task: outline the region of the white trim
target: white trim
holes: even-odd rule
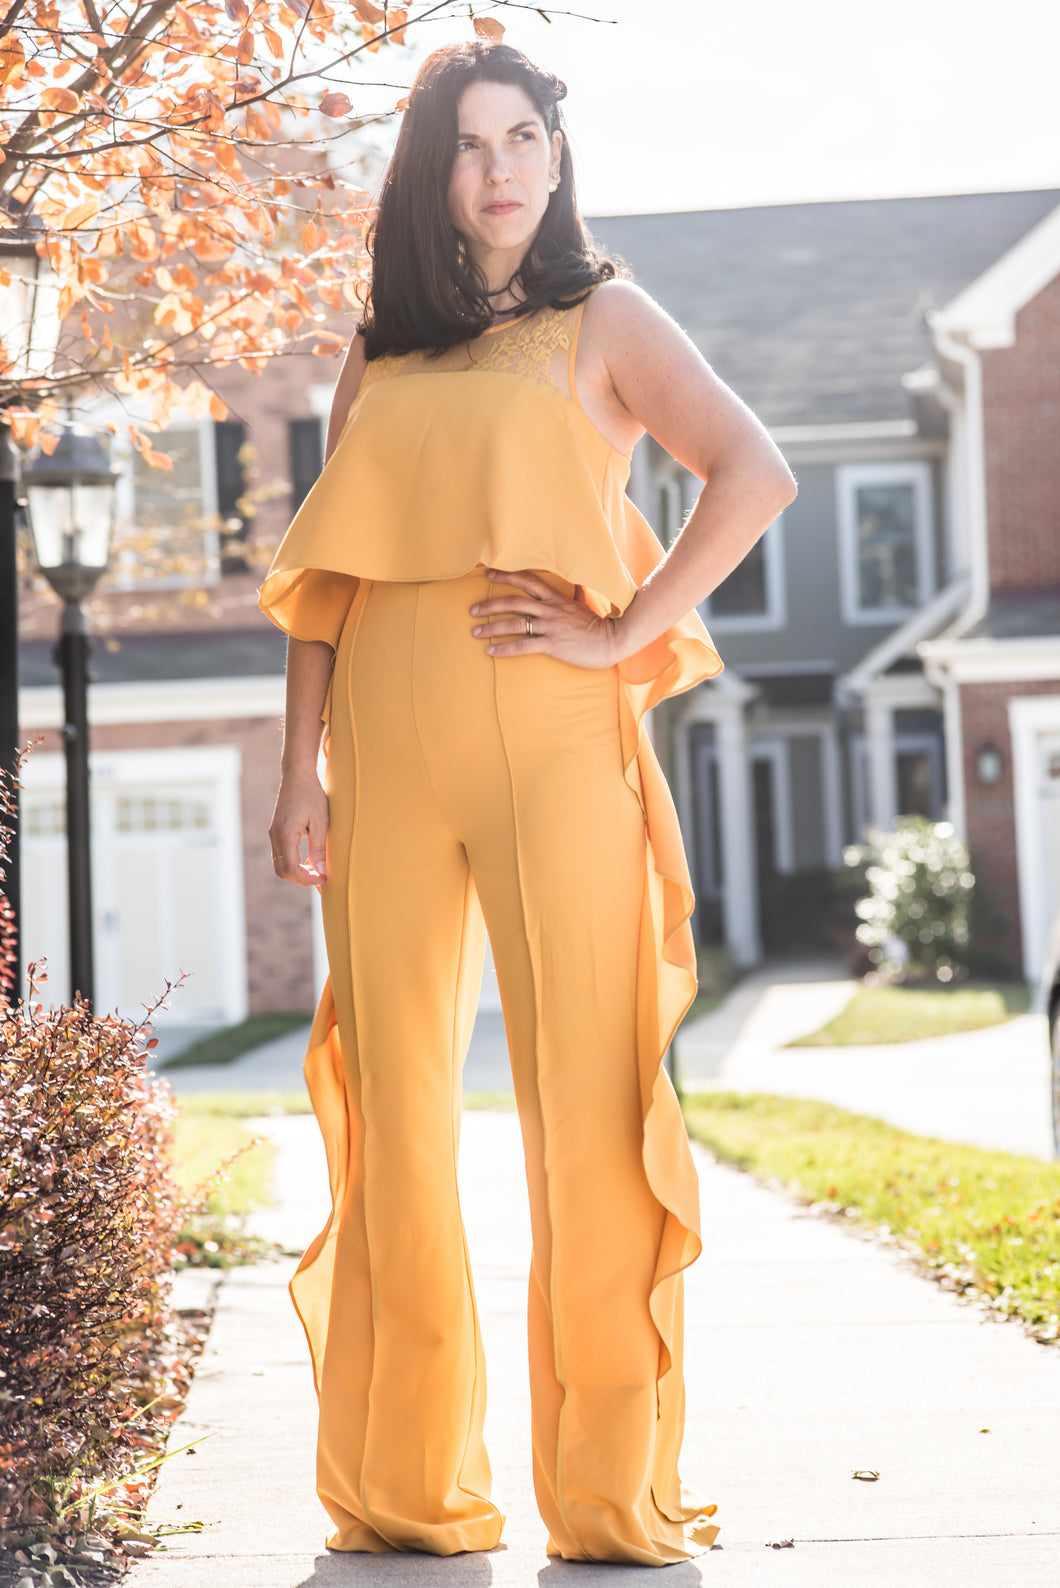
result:
[[[725,940],[737,964],[748,968],[761,960],[758,914],[758,887],[752,816],[753,805],[745,708],[759,693],[736,673],[724,672],[716,680],[693,691],[680,723],[683,730],[696,721],[714,724],[718,777],[719,827],[725,854],[725,882],[721,898]]]
[[[852,669],[838,680],[838,690],[857,693],[870,684],[923,639],[938,631],[942,625],[954,616],[970,593],[970,580],[960,579],[944,588],[905,622],[870,649]]]
[[[917,436],[917,425],[914,419],[900,419],[847,423],[777,426],[770,429],[770,435],[777,445],[833,442],[850,443],[911,439]]]
[[[920,672],[896,674],[887,674],[869,681],[861,692],[866,703],[873,701],[886,705],[890,710],[907,709],[927,709],[938,710],[941,704],[938,689]]]
[[[942,332],[966,337],[972,347],[980,349],[1005,348],[1015,344],[1015,316],[1060,273],[1060,207],[1056,207],[949,303],[931,317],[932,323]]]
[[[1050,696],[1016,697],[1008,701],[1008,714],[1012,745],[1014,804],[1021,931],[1024,975],[1033,984],[1039,979],[1048,943],[1049,925],[1046,916],[1048,882],[1043,865],[1037,736],[1042,732],[1060,731],[1060,694]]]
[[[766,530],[762,537],[765,610],[759,613],[735,614],[715,614],[712,610],[710,595],[699,607],[704,621],[713,632],[724,633],[764,632],[784,628],[787,622],[784,518],[782,513]]]
[[[975,351],[946,333],[934,315],[928,315],[939,355],[958,364],[963,372],[963,390],[959,397],[955,395],[951,410],[951,492],[956,485],[950,509],[952,515],[951,548],[966,566],[972,581],[969,606],[961,620],[961,626],[967,628],[986,610],[990,590],[982,377],[981,361]]]
[[[944,639],[922,642],[918,649],[928,671],[934,675],[944,670],[956,683],[1050,681],[1060,678],[1060,636],[1034,636],[1003,640],[985,637],[974,639]]]
[[[272,717],[283,717],[285,705],[285,680],[280,674],[248,677],[184,680],[136,681],[89,685],[89,719],[93,726],[142,723]],[[64,722],[62,692],[56,686],[34,686],[19,690],[19,721],[28,729],[60,728]]]
[[[771,720],[763,728],[763,737],[786,742],[792,739],[815,737],[820,743],[825,858],[828,863],[839,866],[842,862],[843,836],[840,744],[837,724],[831,706],[820,706],[815,714],[785,715],[783,720]]]
[[[839,465],[835,478],[842,618],[847,625],[856,626],[902,623],[933,595],[934,587],[934,539],[930,466],[922,461]],[[914,492],[914,523],[917,594],[913,604],[883,608],[862,608],[859,602],[856,497],[858,488],[885,484],[909,484]]]
[[[895,756],[894,705],[880,693],[873,692],[866,697],[865,724],[867,819],[877,829],[890,830],[898,812],[897,769]]]

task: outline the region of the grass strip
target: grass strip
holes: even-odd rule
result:
[[[512,1111],[516,1110],[516,1100],[513,1092],[465,1092],[462,1099],[463,1109]]]
[[[1008,1153],[983,1150],[910,1134],[884,1123],[819,1102],[752,1094],[713,1092],[687,1095],[683,1105],[690,1134],[717,1156],[765,1180],[779,1180],[802,1200],[854,1216],[923,1260],[948,1287],[973,1296],[1000,1314],[1018,1317],[1040,1341],[1057,1341],[1060,1310],[1060,1164]]]
[[[226,1117],[231,1119],[260,1118],[281,1115],[310,1114],[312,1110],[308,1092],[304,1089],[298,1091],[206,1091],[198,1093],[179,1093],[177,1099],[182,1115],[186,1118]]]
[[[187,1108],[181,1099],[181,1111],[173,1126],[173,1175],[188,1196],[210,1187],[201,1209],[192,1215],[180,1233],[176,1245],[177,1265],[220,1267],[258,1260],[272,1251],[264,1242],[246,1233],[246,1215],[273,1204],[272,1186],[278,1150],[273,1142],[259,1138],[237,1117]],[[234,1162],[226,1162],[238,1153]]]
[[[1021,983],[1003,986],[930,989],[899,987],[860,987],[842,1011],[819,1030],[786,1044],[790,1047],[856,1046],[899,1043],[982,1029],[997,1025],[1030,1008],[1030,989]]]
[[[195,1041],[159,1065],[160,1072],[197,1066],[230,1063],[244,1054],[293,1030],[309,1024],[310,1016],[301,1012],[288,1012],[254,1016]]]

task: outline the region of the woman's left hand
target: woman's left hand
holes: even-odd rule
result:
[[[598,669],[610,667],[619,660],[615,620],[597,617],[585,603],[569,599],[529,570],[509,571],[486,569],[486,578],[513,586],[518,592],[474,603],[469,612],[481,621],[471,630],[476,637],[488,638],[487,653],[498,657],[531,654],[545,654],[580,667]],[[532,624],[533,634],[527,631],[527,618]]]

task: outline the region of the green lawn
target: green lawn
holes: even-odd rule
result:
[[[1001,986],[930,989],[899,987],[860,987],[840,1014],[814,1033],[791,1041],[788,1047],[852,1046],[897,1043],[981,1029],[999,1024],[1030,1008],[1031,990],[1021,983]]]
[[[824,1103],[768,1096],[708,1092],[688,1096],[683,1104],[690,1134],[720,1158],[750,1171],[758,1178],[781,1180],[805,1200],[854,1210],[866,1225],[889,1231],[962,1290],[1022,1319],[1041,1340],[1057,1340],[1060,1309],[1060,1163],[952,1144],[914,1135]]]
[[[311,1017],[305,1013],[292,1012],[253,1016],[192,1043],[160,1065],[160,1071],[203,1065],[230,1063],[252,1049],[309,1023]]]
[[[257,1137],[243,1122],[238,1107],[222,1113],[217,1094],[181,1099],[181,1111],[173,1127],[173,1167],[179,1186],[190,1196],[207,1191],[202,1207],[188,1216],[177,1242],[178,1264],[218,1267],[255,1260],[271,1251],[263,1242],[245,1233],[246,1215],[272,1205],[272,1183],[277,1153],[274,1143]],[[236,1104],[251,1100],[255,1094],[228,1094]],[[261,1111],[244,1107],[243,1115]],[[223,1167],[236,1152],[240,1156]]]

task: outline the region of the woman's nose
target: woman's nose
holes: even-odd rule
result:
[[[501,145],[495,148],[487,148],[486,157],[486,175],[488,180],[502,180],[508,177],[511,167],[507,152]]]

